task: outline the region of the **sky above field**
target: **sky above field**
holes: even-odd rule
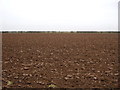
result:
[[[67,30],[69,31],[74,30],[81,31],[79,30],[96,31],[117,31],[118,29],[118,1],[120,0],[1,0],[0,3],[0,29],[3,30],[45,30],[49,31],[48,30],[54,31],[53,30]]]

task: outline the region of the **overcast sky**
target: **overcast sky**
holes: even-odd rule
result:
[[[1,29],[6,30],[89,30],[93,31],[95,30],[100,31],[104,30],[109,31],[118,30],[118,1],[120,0],[1,0],[0,3],[0,23]]]

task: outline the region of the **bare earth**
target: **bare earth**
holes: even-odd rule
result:
[[[10,33],[4,33],[3,36],[3,41],[2,46],[3,44],[2,50],[3,48],[2,54],[3,52],[2,60],[3,60],[2,64],[3,72],[3,87],[28,88],[46,88],[50,87],[65,88],[94,88],[92,87],[99,88],[117,88],[118,86],[118,34],[108,33],[50,33]]]

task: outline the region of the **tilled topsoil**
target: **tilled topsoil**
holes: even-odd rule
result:
[[[114,33],[3,33],[2,54],[2,61],[3,59],[2,66],[3,71],[2,74],[2,79],[3,87],[20,88],[47,88],[51,87],[62,88],[117,88],[118,86],[118,74],[119,76],[118,69],[118,34]]]

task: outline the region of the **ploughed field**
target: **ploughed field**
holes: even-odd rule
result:
[[[47,88],[51,87],[64,88],[101,88],[101,87],[106,88],[114,88],[118,87],[118,34],[112,33],[3,33],[2,53],[3,53],[2,57],[3,63],[2,61],[3,77],[2,81],[3,83],[3,87],[28,88]]]

